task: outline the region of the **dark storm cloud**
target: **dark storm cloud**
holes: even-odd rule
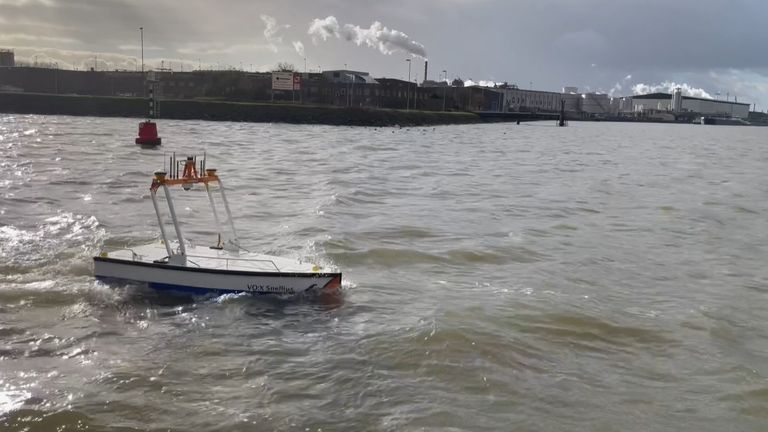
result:
[[[768,33],[765,26],[768,4],[761,0],[733,0],[728,2],[708,0],[681,0],[671,1],[653,0],[625,2],[594,0],[577,2],[580,7],[569,6],[567,13],[554,17],[561,30],[558,40],[574,34],[589,33],[592,37],[583,44],[570,46],[570,53],[586,53],[593,56],[596,63],[617,67],[720,68],[744,68],[768,66],[768,58],[758,54]],[[553,7],[562,6],[562,2],[550,2]],[[569,55],[568,51],[559,50],[556,54]]]

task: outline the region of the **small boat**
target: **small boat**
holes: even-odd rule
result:
[[[145,283],[156,289],[198,294],[250,293],[260,295],[292,296],[336,293],[341,287],[342,276],[340,272],[324,272],[321,267],[295,259],[265,255],[249,252],[240,246],[224,187],[216,169],[206,168],[206,156],[189,156],[183,161],[176,161],[175,153],[170,159],[169,173],[164,170],[155,172],[150,188],[152,202],[157,216],[162,240],[158,243],[110,251],[104,250],[94,258],[94,277],[107,280],[112,279]],[[217,231],[217,242],[209,247],[193,245],[185,242],[174,206],[170,189],[176,185],[187,191],[199,185],[206,191]],[[165,221],[157,195],[159,190],[163,191],[176,238],[169,239]],[[216,204],[216,195],[223,204],[228,230],[224,233]],[[225,235],[229,236],[226,241],[222,241]]]
[[[706,125],[726,125],[747,126],[751,125],[749,122],[743,119],[734,117],[702,116],[697,124]]]

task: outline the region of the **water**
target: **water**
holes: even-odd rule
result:
[[[459,126],[400,129],[160,121],[163,150],[139,149],[132,143],[136,120],[1,115],[0,132],[0,430],[267,430],[678,431],[765,430],[768,420],[768,317],[766,129],[644,124],[573,123],[566,129],[548,123]],[[156,293],[138,284],[106,285],[93,280],[90,257],[103,245],[141,244],[158,238],[148,191],[151,171],[161,167],[163,151],[209,151],[209,165],[221,169],[244,243],[256,251],[307,258],[344,272],[344,296],[331,302],[268,300],[248,297],[186,298]],[[190,233],[211,242],[203,194],[180,194],[177,207]]]

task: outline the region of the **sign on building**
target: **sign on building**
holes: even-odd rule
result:
[[[294,83],[293,79],[294,73],[292,72],[272,72],[272,90],[293,90]]]
[[[296,73],[293,77],[293,90],[301,90],[301,78],[300,74]]]

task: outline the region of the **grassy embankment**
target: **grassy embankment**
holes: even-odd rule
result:
[[[402,110],[360,108],[342,108],[295,104],[230,102],[203,100],[162,100],[159,107],[159,118],[176,119],[193,119],[217,121],[262,122],[275,122],[305,124],[345,125],[364,126],[389,126],[393,125],[412,126],[477,123],[483,121],[476,114],[463,112],[406,111]],[[147,111],[147,100],[143,98],[83,96],[21,93],[0,93],[0,112],[7,113],[57,115],[120,117],[144,117]]]

